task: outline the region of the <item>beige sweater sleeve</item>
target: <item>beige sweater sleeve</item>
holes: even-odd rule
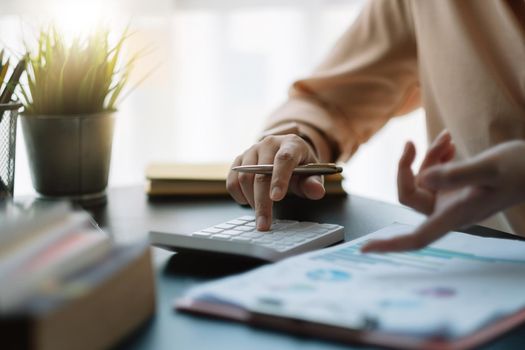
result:
[[[360,144],[366,141],[392,117],[404,114],[419,106],[420,100],[417,64],[417,50],[409,3],[402,0],[375,0],[367,4],[356,21],[342,37],[328,56],[310,77],[296,81],[291,87],[288,100],[271,115],[267,124],[267,130],[293,123],[305,126],[306,133],[316,142],[315,138],[321,136],[327,141],[331,151],[331,160],[346,160],[356,151]],[[312,129],[318,130],[317,136],[312,134]]]

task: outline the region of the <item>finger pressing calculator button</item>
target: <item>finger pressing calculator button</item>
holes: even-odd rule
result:
[[[310,222],[290,220],[274,220],[270,231],[257,231],[255,217],[247,215],[189,233],[175,234],[177,233],[152,232],[150,238],[153,243],[163,247],[184,248],[209,251],[221,253],[247,256],[270,261],[276,261],[300,253],[324,247],[342,240],[344,235],[342,226],[329,224],[321,224]]]

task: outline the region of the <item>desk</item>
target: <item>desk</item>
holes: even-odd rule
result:
[[[252,328],[245,325],[199,317],[175,312],[172,308],[173,299],[183,294],[188,288],[208,280],[250,268],[236,260],[212,259],[197,259],[179,254],[174,255],[156,247],[154,254],[157,282],[157,312],[153,318],[118,346],[122,349],[158,350],[171,349],[195,350],[206,349],[251,350],[298,349],[302,350],[313,349],[350,349],[346,345],[271,331]],[[107,206],[91,210],[99,224],[121,241],[144,239],[150,228],[170,228],[184,232],[192,231],[243,215],[251,215],[251,209],[244,208],[227,199],[168,199],[149,201],[140,187],[110,189]],[[298,199],[289,199],[275,207],[275,215],[280,218],[336,223],[345,226],[345,239],[349,240],[373,231],[393,222],[416,223],[422,220],[421,216],[406,208],[356,196],[327,198],[317,202]],[[488,345],[483,349],[525,349],[525,325]],[[484,230],[477,229],[475,233],[484,234]]]

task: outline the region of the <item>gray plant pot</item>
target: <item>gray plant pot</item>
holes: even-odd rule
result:
[[[107,185],[110,166],[113,133],[115,120],[113,112],[86,115],[43,116],[21,115],[21,123],[29,159],[32,179],[34,188],[44,197],[57,198],[65,198],[77,201],[95,201],[105,198],[105,192]]]

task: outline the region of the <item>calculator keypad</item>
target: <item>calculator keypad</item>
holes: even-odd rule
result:
[[[192,236],[200,238],[253,244],[260,245],[282,252],[306,243],[330,232],[339,227],[338,225],[326,224],[321,224],[313,222],[300,222],[292,220],[275,220],[270,231],[257,231],[254,216],[244,216],[193,233]]]

